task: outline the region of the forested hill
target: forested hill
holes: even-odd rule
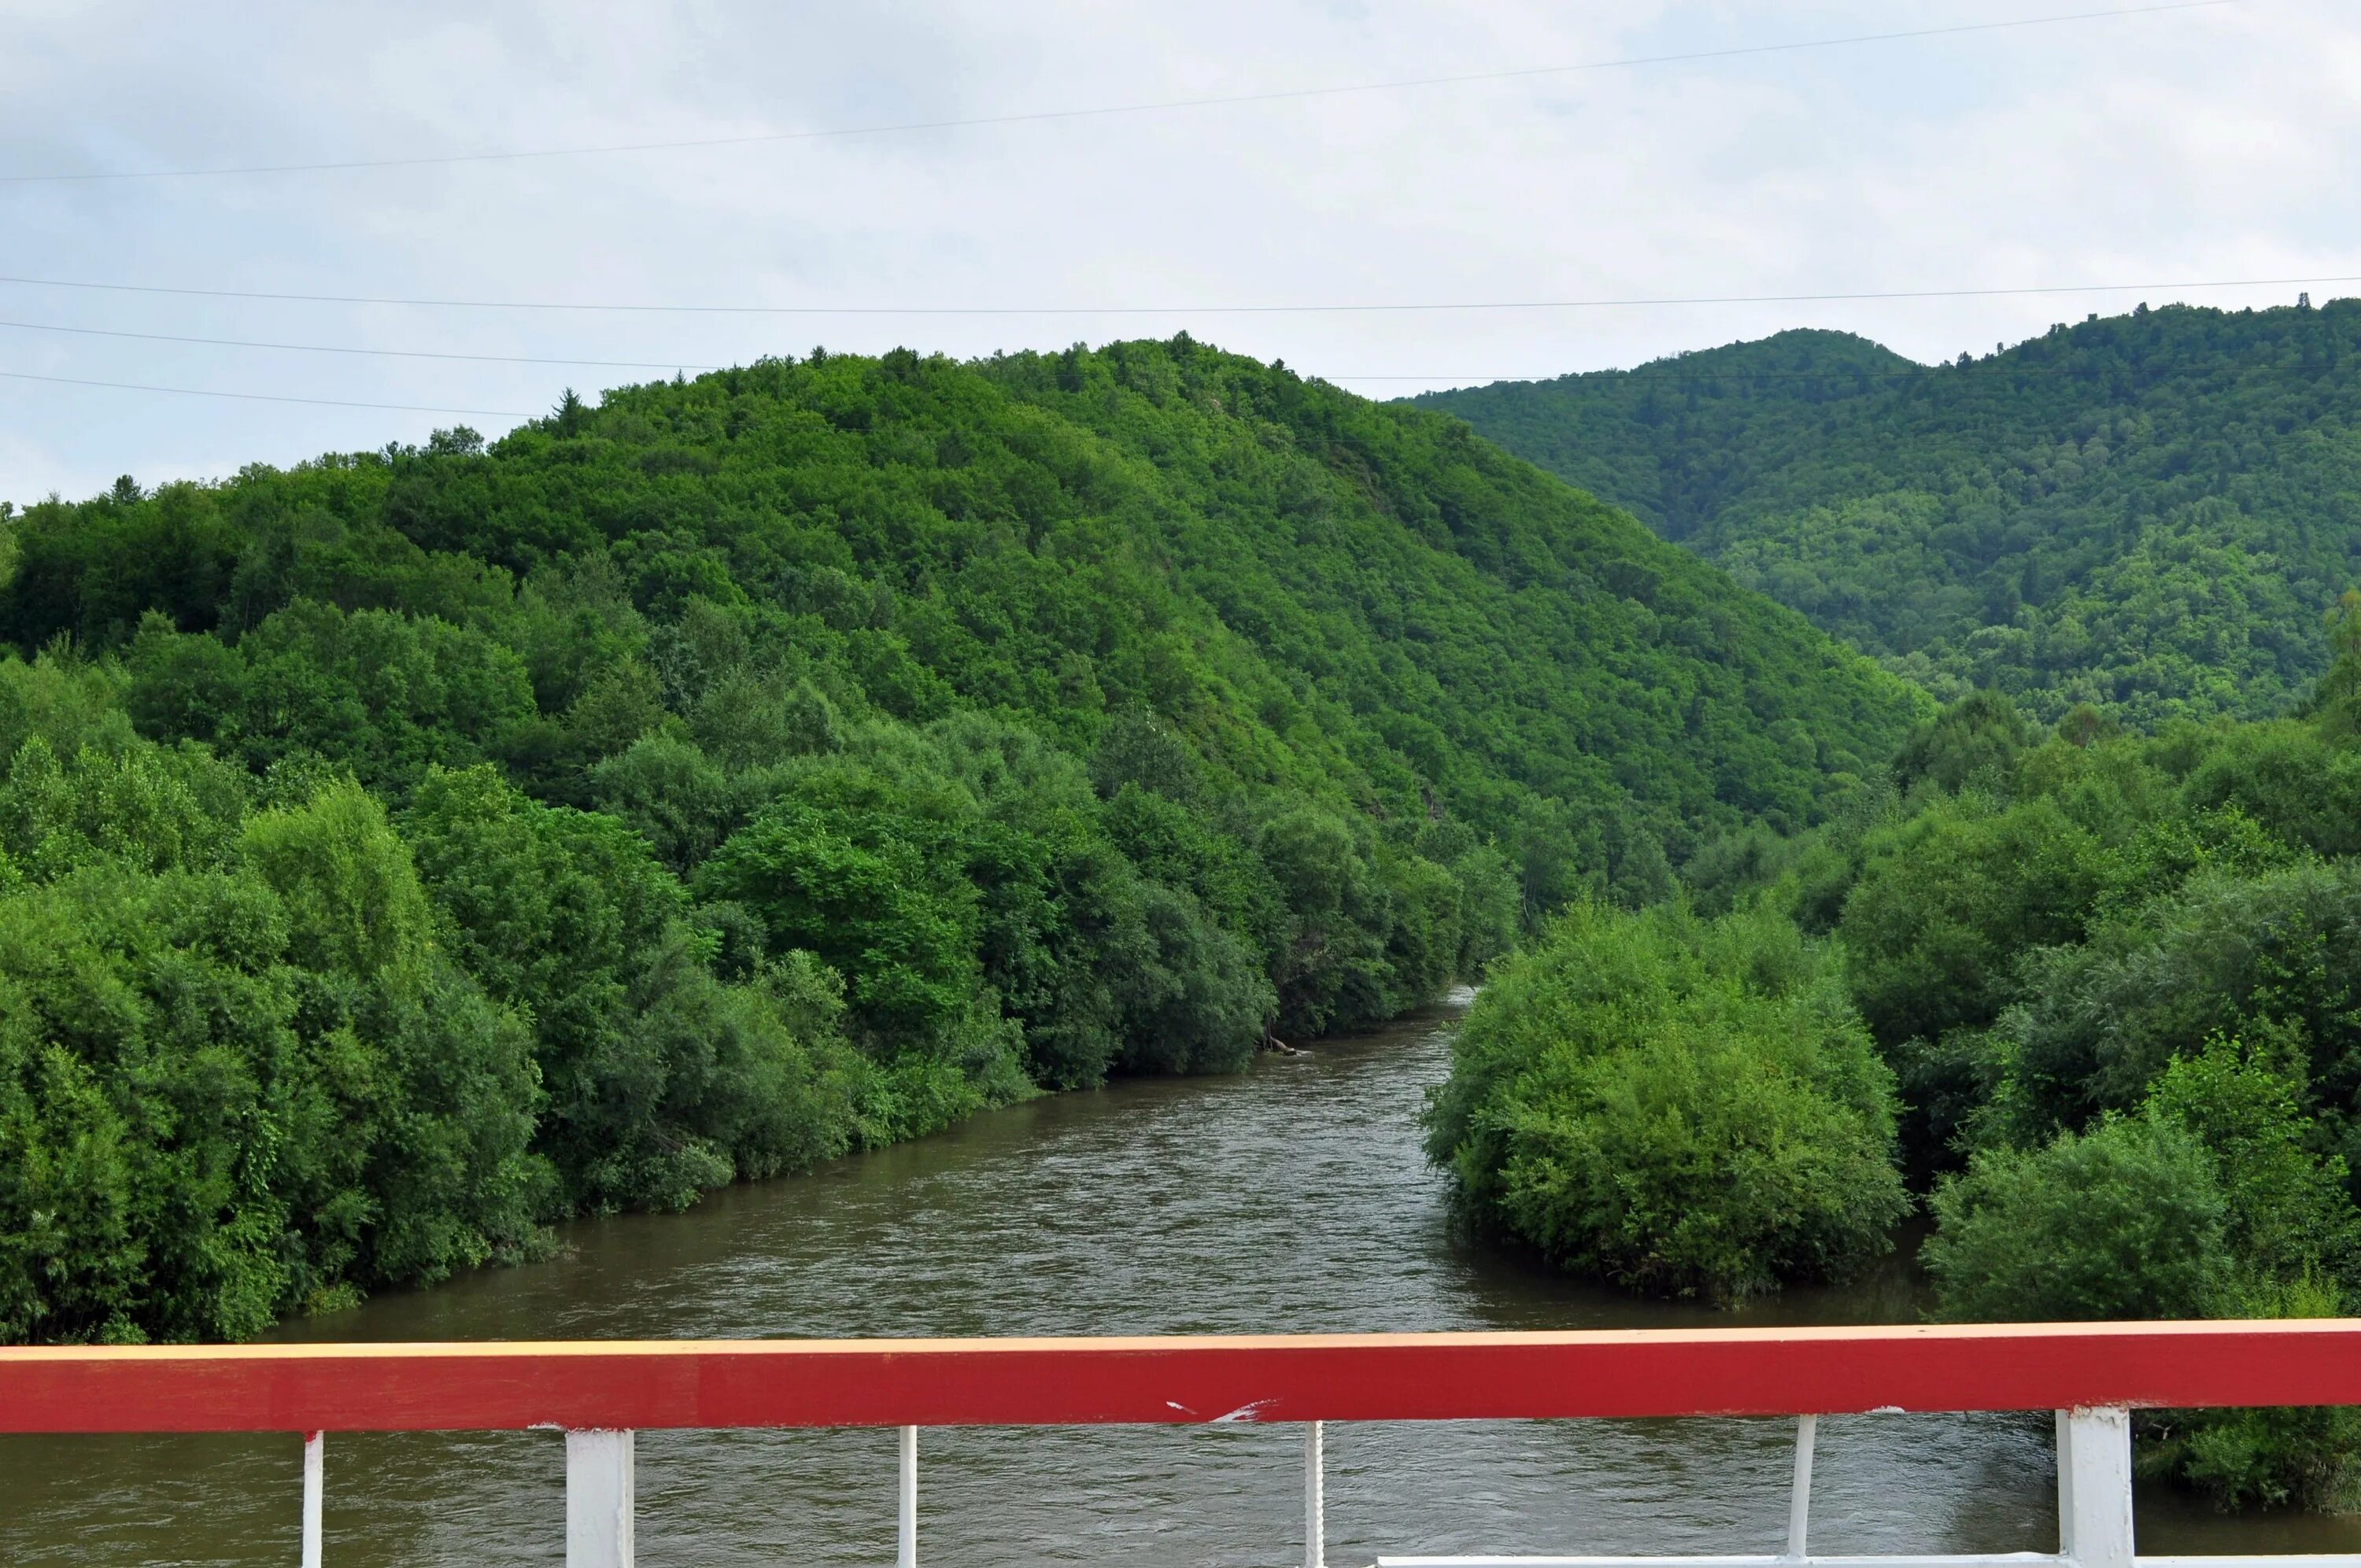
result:
[[[1804,827],[1883,763],[1925,697],[1632,521],[1430,412],[1381,405],[1180,339],[976,362],[819,355],[577,400],[491,445],[461,430],[412,447],[32,507],[9,518],[0,696],[0,1338],[239,1335],[281,1313],[528,1248],[547,1219],[588,1209],[685,1202],[713,1184],[925,1131],[975,1107],[1119,1071],[1235,1068],[1262,1041],[1374,1022],[1474,973],[1537,912],[1587,894],[1643,902],[1701,837],[1743,822]]]
[[[2323,671],[2322,619],[2361,572],[2361,301],[2238,313],[2179,306],[2084,321],[1984,357],[1924,367],[1848,334],[1800,331],[1620,371],[1426,395],[1417,403],[1463,416],[1486,436],[1616,503],[1832,632],[1949,697],[1975,686],[2009,690],[2043,718],[2085,700],[2144,728],[2171,716],[2279,712]]]

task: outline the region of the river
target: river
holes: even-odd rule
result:
[[[1921,1297],[1901,1261],[1846,1290],[1796,1290],[1736,1313],[1640,1299],[1574,1283],[1459,1234],[1418,1146],[1417,1112],[1448,1061],[1440,1011],[1225,1079],[1134,1081],[992,1113],[934,1138],[833,1163],[811,1175],[729,1190],[684,1215],[613,1217],[566,1226],[559,1255],[291,1326],[281,1337],[342,1340],[1044,1334],[1502,1329],[1914,1321]],[[1793,1425],[1769,1420],[1332,1425],[1327,1499],[1330,1560],[1345,1565],[1392,1552],[1738,1552],[1783,1547]],[[928,1431],[921,1453],[921,1559],[977,1568],[1043,1563],[1268,1565],[1301,1560],[1300,1428]],[[299,1457],[292,1437],[0,1439],[0,1563],[281,1566],[294,1560]],[[639,1439],[640,1559],[651,1568],[891,1562],[895,1438],[871,1432],[642,1433]],[[2055,1550],[2054,1495],[2047,1419],[2009,1415],[1826,1419],[1818,1437],[1811,1544],[1824,1552]],[[562,1562],[563,1442],[551,1433],[346,1435],[327,1440],[327,1561],[336,1568]],[[2147,1552],[2361,1549],[2361,1522],[2294,1517],[2225,1519],[2190,1498],[2151,1488],[2139,1496],[2139,1546]]]

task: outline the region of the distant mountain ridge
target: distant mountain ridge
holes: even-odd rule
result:
[[[2235,313],[2178,305],[2064,325],[1995,355],[1927,367],[1850,334],[1800,330],[1618,371],[1421,395],[1416,404],[1463,416],[1483,434],[1611,502],[1944,697],[1981,685],[2007,690],[2045,718],[2086,701],[2136,724],[2283,710],[2325,667],[2322,619],[2361,568],[2361,301]]]

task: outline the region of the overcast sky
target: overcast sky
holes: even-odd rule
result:
[[[28,278],[296,293],[545,302],[796,306],[1198,307],[1149,315],[775,315],[446,309],[197,298],[0,283],[0,321],[126,332],[363,347],[714,365],[782,352],[910,346],[960,355],[1189,331],[1378,396],[1498,378],[1619,366],[1806,323],[1858,331],[1922,360],[1989,350],[2062,321],[2176,297],[2233,306],[2291,302],[2294,287],[1764,305],[1224,315],[1204,307],[1813,293],[2361,275],[2361,8],[2345,0],[2244,0],[2241,4],[1941,37],[1239,104],[693,149],[328,171],[0,184],[0,272]],[[1203,0],[1143,6],[1017,0],[895,5],[513,3],[164,4],[148,0],[0,0],[0,176],[408,158],[999,115],[1613,60],[2097,10],[2106,0],[1561,1]],[[0,379],[0,499],[89,495],[126,471],[146,484],[417,438],[460,422],[494,434],[557,398],[664,371],[470,363],[79,336],[0,325],[0,371],[480,412],[321,407]]]

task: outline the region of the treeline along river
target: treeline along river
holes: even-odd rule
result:
[[[1844,1291],[1793,1291],[1735,1313],[1639,1299],[1572,1282],[1462,1234],[1419,1147],[1419,1108],[1447,1067],[1447,1014],[1433,1013],[1234,1077],[1131,1081],[993,1112],[940,1136],[837,1162],[810,1176],[729,1189],[686,1215],[620,1217],[569,1226],[560,1256],[290,1326],[283,1337],[355,1340],[1039,1334],[1532,1329],[1913,1321],[1920,1299],[1901,1264]],[[1782,1420],[1345,1425],[1329,1432],[1330,1558],[1346,1564],[1386,1552],[1738,1552],[1782,1545],[1793,1426]],[[928,1431],[921,1442],[921,1559],[966,1566],[1049,1562],[1270,1565],[1300,1554],[1301,1452],[1297,1428]],[[299,1464],[291,1437],[0,1439],[0,1563],[280,1565],[294,1557]],[[652,1567],[890,1561],[895,1439],[886,1431],[641,1435],[641,1554]],[[1812,1543],[1825,1552],[2054,1550],[2054,1497],[2047,1421],[2035,1417],[1842,1417],[1821,1424]],[[334,1435],[328,1440],[327,1552],[338,1568],[444,1563],[491,1565],[562,1561],[563,1445],[552,1433]],[[2144,1551],[2361,1550],[2361,1523],[2304,1516],[2221,1517],[2191,1499],[2151,1488],[2139,1497]]]

